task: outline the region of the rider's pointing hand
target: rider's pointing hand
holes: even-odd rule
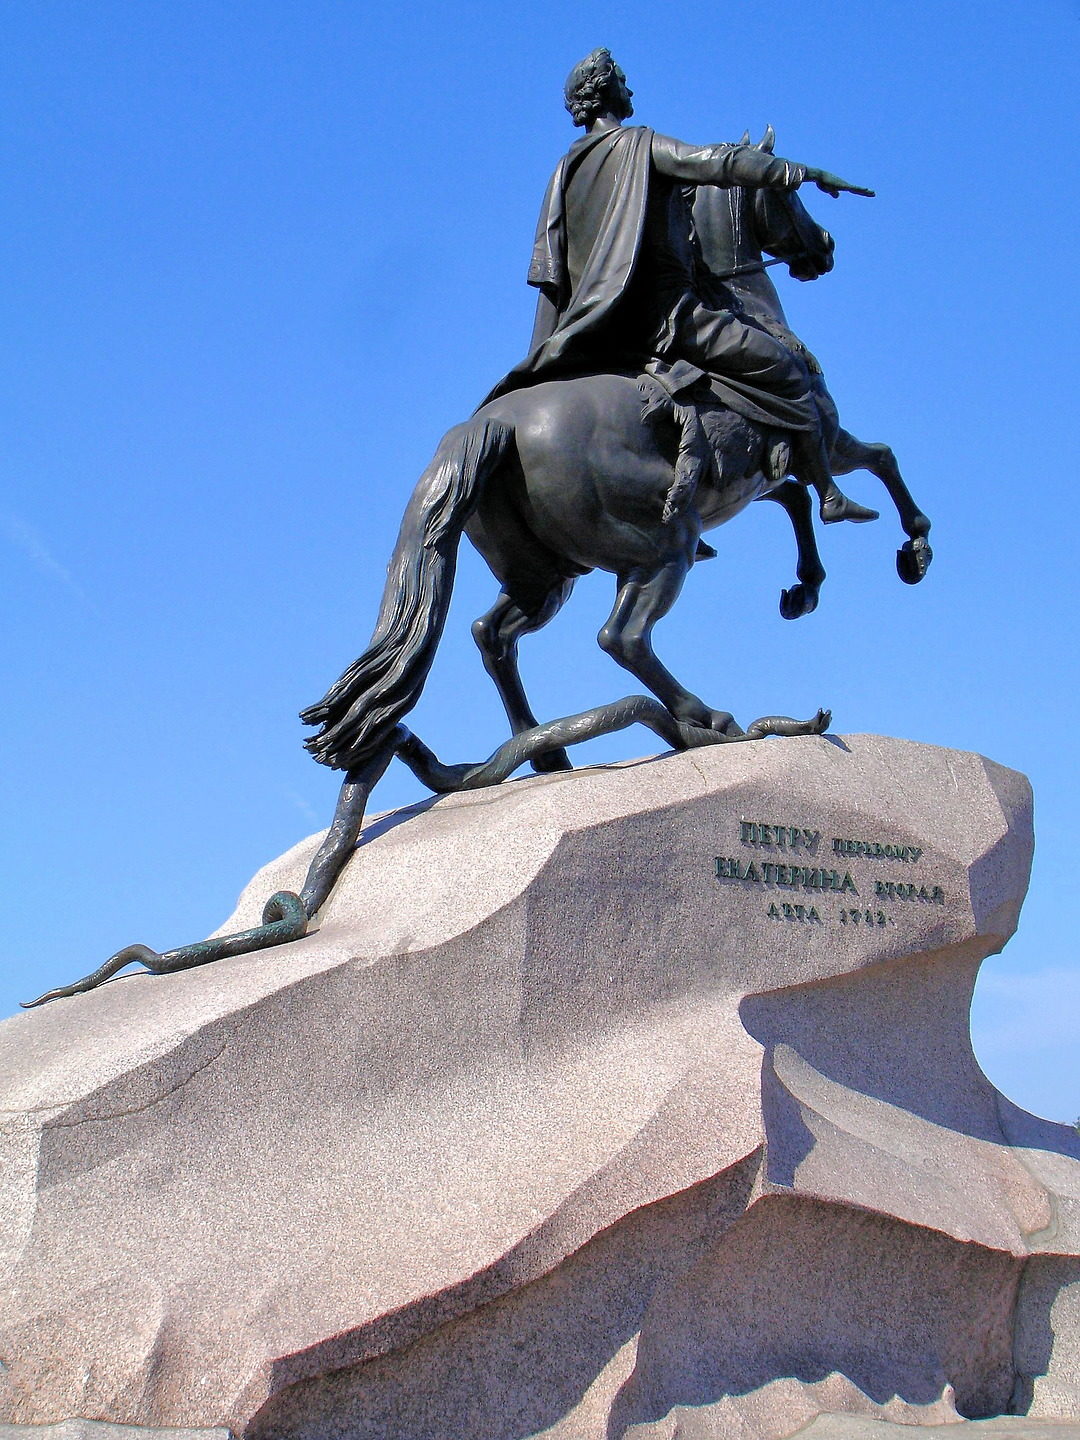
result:
[[[835,198],[842,192],[873,198],[877,192],[873,190],[853,185],[826,171],[812,167],[806,166],[804,182],[813,182],[825,193]]]

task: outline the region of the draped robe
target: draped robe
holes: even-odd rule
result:
[[[689,146],[644,127],[616,127],[580,137],[558,164],[545,194],[527,281],[540,291],[530,351],[487,398],[545,380],[608,370],[635,372],[648,367],[674,373],[677,387],[708,377],[714,396],[754,421],[790,429],[815,429],[818,421],[805,368],[768,334],[733,311],[704,307],[695,289],[691,218],[684,188],[698,184],[795,187],[804,179],[804,168],[746,145]]]

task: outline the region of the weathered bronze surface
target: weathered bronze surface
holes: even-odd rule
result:
[[[262,928],[162,954],[129,946],[84,980],[31,1003],[90,989],[136,958],[159,974],[297,938],[321,906],[357,843],[369,794],[395,755],[436,792],[497,784],[525,761],[539,771],[569,769],[566,746],[639,722],[675,748],[824,731],[827,711],[804,722],[769,716],[744,729],[681,685],[652,651],[652,629],[675,603],[692,564],[715,554],[701,536],[758,499],[773,499],[789,513],[798,546],[797,582],[780,594],[781,615],[793,620],[814,610],[825,575],[816,547],[808,486],[816,490],[824,523],[878,518],[839,491],[833,476],[866,467],[883,480],[908,538],[896,557],[901,580],[916,584],[930,565],[929,522],[911,498],[888,445],[865,445],[843,430],[816,360],[790,329],[766,267],[781,261],[798,280],[815,279],[833,268],[833,238],[811,218],[795,192],[809,182],[831,196],[874,194],[821,169],[776,157],[771,129],[761,141],[694,147],[643,126],[629,126],[632,93],[609,52],[601,48],[576,65],[565,86],[566,109],[584,132],[558,164],[544,197],[528,281],[540,291],[531,348],[470,419],[447,433],[406,508],[369,648],[301,718],[317,729],[304,744],[319,762],[346,772],[334,822],[299,895],[272,896]],[[486,669],[500,693],[514,737],[481,765],[444,765],[401,723],[420,697],[446,621],[461,536],[467,534],[500,583],[495,605],[472,627]],[[602,648],[651,692],[541,725],[529,705],[517,666],[517,642],[553,619],[580,576],[598,568],[616,577],[615,604],[597,639]]]
[[[824,171],[775,157],[771,132],[761,143],[694,147],[623,122],[632,114],[631,93],[609,53],[600,49],[576,66],[565,87],[567,109],[586,133],[559,162],[544,198],[529,277],[540,296],[529,355],[500,382],[471,420],[451,431],[420,481],[405,514],[371,646],[302,718],[319,729],[306,746],[320,762],[342,770],[368,763],[420,695],[446,618],[459,536],[467,534],[501,583],[501,594],[473,631],[516,734],[536,727],[515,663],[519,639],[552,619],[580,575],[599,568],[617,577],[616,602],[598,642],[681,722],[734,734],[731,716],[711,709],[667,672],[651,648],[651,629],[675,602],[691,565],[704,556],[701,532],[724,522],[755,498],[774,497],[790,511],[800,546],[799,583],[782,595],[782,614],[791,619],[814,609],[823,576],[803,487],[816,487],[826,521],[873,518],[839,494],[830,471],[872,462],[890,490],[908,535],[901,578],[918,580],[929,562],[928,522],[912,501],[886,446],[863,446],[841,429],[814,357],[789,330],[761,256],[768,249],[803,280],[824,274],[833,264],[833,237],[813,222],[793,192],[809,180],[830,194],[868,192]],[[532,761],[537,769],[566,768],[566,753],[557,749]]]

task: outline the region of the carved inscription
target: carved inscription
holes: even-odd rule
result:
[[[736,857],[718,857],[715,861],[717,879],[729,879],[747,881],[752,883],[810,890],[859,893],[849,872],[842,875],[835,870],[767,862],[742,862]]]
[[[903,846],[875,841],[871,842],[833,837],[832,846],[834,853],[847,856],[862,856],[870,858],[898,859],[906,863],[915,863],[923,853],[920,847]]]
[[[944,905],[945,891],[939,884],[863,877],[864,896],[850,870],[827,867],[817,855],[824,848],[820,829],[786,823],[739,820],[737,835],[745,855],[714,857],[714,874],[718,882],[736,883],[749,895],[769,891],[766,915],[774,921],[814,926],[833,924],[852,930],[885,927],[895,923],[894,917],[880,906],[896,901],[918,905]],[[920,847],[884,840],[865,840],[831,836],[828,856],[899,862],[908,867],[917,864],[924,852]],[[798,892],[787,898],[776,892]],[[859,902],[852,908],[849,896]],[[838,905],[825,902],[848,900]]]
[[[930,886],[889,882],[879,880],[875,882],[875,895],[891,899],[916,900],[934,903],[944,903],[945,898],[943,889],[937,885]]]
[[[814,906],[806,907],[802,905],[785,902],[770,904],[767,913],[769,918],[802,921],[818,924],[822,923],[818,909]]]
[[[772,847],[784,850],[813,852],[820,839],[820,831],[791,826],[742,821],[739,826],[741,843],[757,846]]]

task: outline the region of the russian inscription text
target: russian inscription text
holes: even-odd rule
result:
[[[759,851],[753,858],[714,856],[714,871],[716,880],[742,882],[743,887],[758,886],[808,892],[802,904],[771,898],[766,914],[773,919],[816,924],[825,923],[819,907],[821,899],[831,894],[860,896],[858,886],[850,871],[796,863],[783,863],[780,859],[764,860],[759,853],[763,849],[784,852],[789,862],[795,855],[813,859],[823,834],[819,829],[785,823],[739,820],[738,833],[741,844]],[[832,837],[831,848],[834,855],[899,861],[906,865],[916,864],[924,852],[921,847],[890,841],[872,841]],[[878,900],[945,904],[945,893],[942,886],[873,879],[873,894]],[[886,926],[896,922],[882,908],[841,909],[836,912],[837,923],[846,927]]]

